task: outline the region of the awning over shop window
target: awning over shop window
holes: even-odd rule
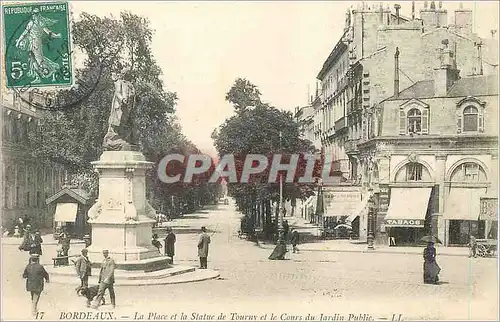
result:
[[[424,224],[432,188],[423,188],[414,187],[410,188],[392,188],[391,193],[389,206],[387,214],[384,220],[385,226],[390,227],[424,227]]]
[[[351,223],[359,216],[363,213],[367,213],[368,211],[368,204],[369,196],[367,195],[365,196],[364,196],[362,201],[361,201],[357,207],[356,211],[352,214],[346,219],[346,222]]]
[[[76,203],[58,203],[56,207],[56,209],[54,219],[57,222],[75,222],[75,221],[77,214],[78,204]]]
[[[331,217],[354,216],[360,213],[361,194],[359,192],[333,192],[325,203],[326,207],[324,217]]]
[[[445,209],[443,214],[443,218],[449,220],[466,220],[477,221],[480,213],[480,198],[485,195],[485,188],[452,188],[448,197],[445,201]]]

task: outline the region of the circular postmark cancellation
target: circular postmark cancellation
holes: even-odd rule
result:
[[[103,65],[92,67],[85,76],[86,82],[79,81],[73,86],[74,76],[73,72],[69,22],[69,8],[67,2],[49,2],[45,3],[29,3],[5,5],[3,7],[5,49],[4,58],[6,77],[6,87],[12,89],[22,101],[36,108],[45,109],[62,109],[74,107],[89,97],[97,86],[103,69]],[[64,93],[60,92],[64,87]]]

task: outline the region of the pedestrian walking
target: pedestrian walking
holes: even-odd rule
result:
[[[439,278],[438,276],[441,270],[439,266],[436,261],[436,250],[433,242],[429,242],[424,250],[423,255],[424,259],[423,272],[424,284],[438,284]]]
[[[88,257],[88,251],[86,248],[81,250],[81,256],[76,260],[75,265],[76,271],[81,282],[80,286],[77,290],[84,288],[88,288],[88,280],[90,275],[91,277],[91,263]]]
[[[69,260],[68,256],[71,242],[69,235],[66,230],[67,229],[63,228],[61,234],[59,235],[59,239],[58,244],[60,244],[62,249],[62,256],[65,257],[62,261],[64,265],[69,265]]]
[[[106,289],[109,291],[110,298],[113,308],[115,308],[115,299],[114,284],[115,280],[114,278],[115,264],[114,260],[109,257],[109,250],[103,250],[104,259],[101,267],[98,281],[99,285],[98,293],[94,300],[92,308],[96,309],[100,305],[105,293]]]
[[[31,293],[31,297],[32,305],[31,307],[33,316],[36,316],[38,312],[38,304],[40,297],[41,293],[44,288],[44,279],[48,284],[49,280],[49,276],[45,269],[39,262],[39,256],[40,255],[36,254],[31,255],[29,263],[26,267],[23,273],[23,278],[26,278],[26,291]]]
[[[19,246],[19,250],[26,251],[28,251],[30,255],[35,254],[42,255],[42,252],[41,245],[43,242],[43,240],[40,235],[40,232],[33,233],[31,230],[31,226],[27,225],[21,245]]]
[[[283,230],[284,234],[283,237],[286,244],[287,239],[288,241],[288,236],[290,229],[289,225],[287,220],[286,219],[283,223]]]
[[[468,248],[469,246],[469,258],[472,257],[476,258],[477,245],[477,241],[475,237],[471,233],[469,236]]]
[[[210,237],[206,232],[206,227],[204,226],[200,228],[202,232],[200,235],[198,245],[198,255],[200,259],[200,268],[203,269],[207,269],[207,262],[209,247],[209,245],[211,241]]]
[[[291,240],[290,240],[292,245],[293,251],[293,253],[299,252],[298,251],[297,245],[299,244],[299,234],[297,230],[293,229],[292,228],[291,235]]]
[[[176,236],[173,232],[171,227],[167,227],[167,234],[164,240],[164,251],[166,256],[171,257],[172,261],[172,265],[173,263],[173,258],[175,254],[175,248]]]

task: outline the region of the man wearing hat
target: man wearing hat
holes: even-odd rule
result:
[[[112,306],[115,308],[115,294],[113,285],[114,285],[115,280],[114,278],[115,264],[114,260],[109,257],[109,250],[103,250],[103,254],[104,258],[101,268],[99,276],[99,288],[98,293],[94,301],[92,308],[96,309],[100,304],[104,296],[106,289],[108,289]]]
[[[81,284],[79,289],[84,288],[88,288],[88,280],[90,275],[91,277],[91,263],[88,257],[88,250],[85,248],[81,250],[81,256],[76,260],[75,265],[76,271],[81,281]]]
[[[206,269],[207,267],[207,260],[209,247],[210,241],[211,243],[210,237],[206,232],[206,227],[202,225],[201,229],[202,233],[200,235],[198,245],[198,255],[200,259],[200,268],[202,269]]]
[[[40,255],[36,254],[31,255],[29,264],[26,267],[23,273],[23,278],[26,278],[26,291],[31,292],[32,308],[32,313],[35,317],[39,311],[37,307],[40,297],[41,293],[44,288],[44,279],[48,284],[49,280],[49,276],[45,269],[39,262],[39,256]]]
[[[164,252],[166,256],[171,257],[172,261],[172,265],[173,264],[173,260],[175,253],[175,249],[176,235],[172,232],[172,228],[171,227],[167,227],[166,232],[167,230],[167,234],[164,240]]]

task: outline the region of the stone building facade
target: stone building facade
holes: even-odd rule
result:
[[[362,187],[360,200],[365,200],[366,191],[371,187],[371,177],[378,177],[377,169],[372,170],[364,152],[369,141],[375,139],[375,133],[381,130],[381,123],[376,122],[383,110],[380,103],[403,89],[414,90],[420,81],[434,81],[443,85],[443,74],[435,75],[435,68],[440,68],[443,63],[445,49],[453,54],[454,69],[459,71],[459,77],[466,78],[482,77],[498,74],[498,41],[494,39],[483,39],[474,34],[472,28],[472,10],[461,8],[453,12],[453,23],[449,23],[448,13],[441,2],[426,2],[418,18],[412,5],[412,17],[404,17],[399,13],[402,6],[395,4],[394,10],[379,4],[362,5],[347,11],[343,34],[326,60],[317,77],[321,85],[311,103],[315,114],[314,123],[315,136],[321,140],[321,148],[333,161],[333,169],[339,183]],[[380,218],[384,216],[388,202],[388,194],[377,194],[375,207],[382,207]],[[358,224],[360,239],[368,225],[368,217],[359,215],[358,220],[363,221]],[[386,238],[379,234],[381,243]],[[383,227],[379,218],[379,228]],[[459,96],[464,93],[454,93]],[[352,214],[346,214],[352,219]],[[396,60],[396,47],[398,52]]]
[[[397,244],[415,244],[421,236],[431,234],[436,235],[447,245],[467,244],[469,233],[479,238],[496,238],[497,218],[483,218],[480,212],[482,199],[495,199],[498,193],[498,75],[480,75],[461,77],[455,63],[453,50],[445,48],[442,52],[441,65],[433,70],[433,78],[418,82],[378,104],[369,134],[370,138],[358,144],[359,155],[363,169],[363,184],[373,190],[377,206],[375,233],[381,243],[389,241],[388,236]]]
[[[28,133],[37,131],[42,118],[41,112],[9,93],[3,93],[1,102],[2,126],[2,227],[11,230],[15,220],[19,218],[29,218],[29,221],[38,227],[51,227],[53,210],[46,205],[46,199],[60,189],[64,180],[64,170],[62,166],[51,164],[46,164],[34,158],[31,153],[28,140]]]

